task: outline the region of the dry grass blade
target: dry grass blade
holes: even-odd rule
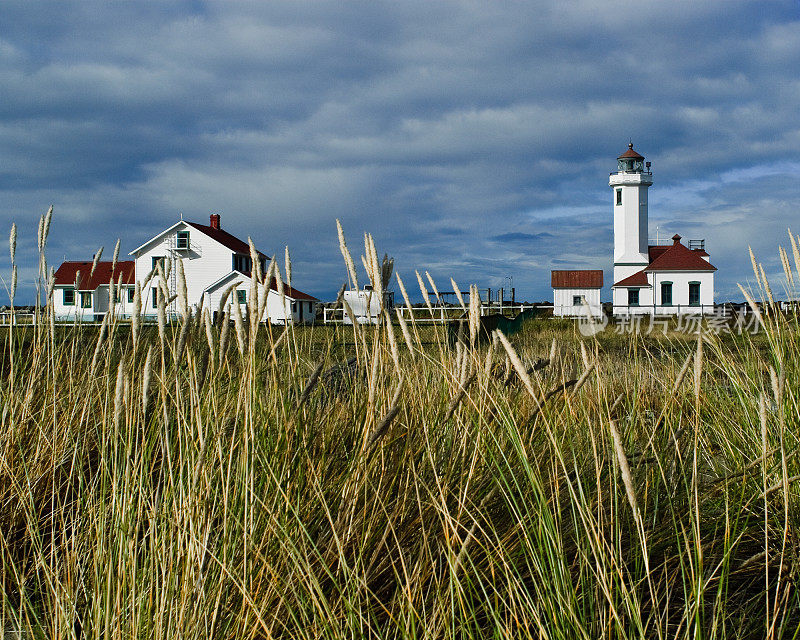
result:
[[[756,317],[759,325],[761,329],[766,330],[766,326],[764,323],[762,315],[759,307],[753,299],[749,292],[743,288],[741,284],[738,284],[739,288],[744,296],[748,304],[751,311]]]
[[[389,409],[380,422],[376,427],[371,435],[367,444],[368,450],[368,454],[374,450],[380,440],[388,431],[393,421],[398,414],[400,409],[399,404],[401,396],[403,384],[403,379],[401,378],[397,386],[393,397]]]
[[[466,396],[471,385],[473,384],[477,377],[477,372],[473,372],[467,380],[461,385],[460,385],[458,393],[452,398],[445,414],[444,421],[447,422],[452,417],[460,403]]]
[[[677,377],[676,378],[671,391],[671,396],[674,396],[678,391],[684,380],[689,368],[692,363],[696,358],[696,352],[690,352],[687,356]]]
[[[609,423],[615,453],[619,464],[622,480],[625,488],[627,499],[635,517],[639,519],[639,508],[628,461],[620,435],[614,420],[610,420]]]
[[[534,388],[526,369],[522,363],[513,347],[501,330],[495,330],[494,335],[499,339],[505,350],[517,374],[522,381],[526,389],[538,406],[542,404]]]
[[[703,343],[702,332],[698,335],[697,346],[694,356],[694,393],[695,401],[698,405],[700,400],[701,385],[703,369]]]
[[[296,406],[297,410],[303,406],[310,396],[317,384],[324,366],[324,360],[321,360],[310,376],[301,394],[298,399]]]

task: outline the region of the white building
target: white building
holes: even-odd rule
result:
[[[135,263],[131,261],[121,261],[112,269],[113,261],[98,261],[93,271],[93,262],[68,261],[63,263],[54,274],[53,306],[55,317],[60,320],[72,320],[79,319],[85,321],[100,320],[109,310],[110,305],[118,317],[130,317],[133,306],[135,287]],[[114,284],[115,302],[110,301],[111,283]]]
[[[551,285],[553,289],[553,315],[559,317],[586,317],[590,316],[597,317],[602,316],[601,291],[603,284],[603,270],[553,270],[551,274]]]
[[[343,298],[355,317],[355,321],[359,324],[378,324],[382,309],[391,310],[394,306],[393,292],[384,290],[382,302],[379,295],[373,290],[371,285],[365,285],[363,289],[349,289],[344,292]],[[343,311],[342,320],[344,324],[353,324],[353,319],[347,312]]]
[[[651,314],[712,313],[714,308],[714,267],[704,249],[704,241],[689,241],[689,248],[682,244],[680,235],[673,235],[671,245],[651,245],[648,240],[648,189],[652,182],[650,164],[629,145],[628,150],[618,157],[618,172],[610,174],[609,183],[613,190],[614,230],[614,283],[612,290],[614,315]]]
[[[178,287],[177,262],[181,262],[184,270],[189,308],[195,313],[204,308],[217,312],[223,292],[235,284],[226,304],[238,304],[246,317],[248,297],[251,293],[251,260],[249,244],[222,229],[220,215],[213,214],[208,225],[181,220],[158,234],[130,253],[134,261],[118,263],[114,278],[119,278],[120,268],[123,276],[123,293],[114,310],[124,318],[132,313],[136,281],[142,287],[142,315],[154,319],[158,312],[158,276],[153,276],[153,270],[161,262],[169,295],[168,314],[175,317],[179,312],[177,298]],[[91,313],[93,320],[108,312],[108,282],[111,277],[111,263],[99,263],[92,278],[88,278],[92,263],[64,262],[56,273],[56,316],[61,319],[77,316],[85,318]],[[283,296],[278,290],[277,281],[273,277],[266,292],[264,283],[256,283],[256,290],[261,300],[266,294],[266,319],[274,324],[297,323],[313,323],[316,317],[317,299],[285,284],[282,288]],[[268,257],[258,251],[262,274],[266,272]],[[76,271],[81,271],[80,290],[75,290]]]

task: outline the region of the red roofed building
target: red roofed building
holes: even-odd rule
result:
[[[612,292],[614,316],[650,314],[669,315],[688,313],[714,313],[714,275],[716,268],[712,265],[703,240],[690,240],[687,246],[681,243],[680,235],[673,236],[671,244],[650,243],[648,233],[648,190],[653,181],[649,162],[633,148],[632,142],[618,158],[617,171],[610,174],[609,185],[613,191],[614,263]],[[551,272],[551,282],[554,293],[554,314],[564,316],[586,315],[586,306],[600,309],[600,291],[602,287],[602,272],[585,270],[560,270]]]
[[[135,277],[135,261],[119,261],[115,264],[111,261],[67,261],[62,264],[54,274],[53,306],[56,317],[63,320],[79,318],[90,321],[101,317],[113,306],[115,313],[121,316],[129,315],[134,301]],[[114,290],[114,303],[110,298],[112,285]]]
[[[680,235],[673,236],[671,245],[651,244],[648,239],[648,189],[652,184],[650,165],[629,143],[628,149],[618,157],[618,172],[610,174],[609,183],[613,190],[614,232],[614,282],[612,289],[614,315],[649,314],[712,313],[714,309],[714,273],[717,269],[711,264],[703,241],[690,241],[688,247],[682,244]]]
[[[268,257],[256,249],[252,255],[258,261],[253,265],[250,244],[222,229],[220,214],[212,214],[208,225],[181,220],[152,238],[130,253],[134,260],[116,263],[106,262],[64,262],[55,274],[55,311],[58,318],[98,319],[110,311],[121,317],[128,317],[137,311],[135,301],[137,283],[141,290],[139,311],[144,317],[156,318],[161,304],[168,316],[175,317],[187,312],[193,314],[208,310],[212,315],[221,310],[234,310],[237,305],[245,318],[249,311],[263,309],[264,313],[259,320],[275,324],[315,322],[318,299],[284,283],[280,288],[274,272],[267,285]],[[110,281],[114,281],[115,301],[109,307]],[[185,284],[185,296],[181,295],[181,275]],[[249,300],[254,291],[259,300]],[[261,276],[253,282],[253,273]]]
[[[603,284],[603,270],[553,270],[551,274],[551,282],[554,303],[553,314],[560,317],[593,316],[602,316],[602,309],[600,295]]]
[[[259,298],[257,308],[265,309],[260,321],[268,321],[274,324],[297,323],[312,323],[316,317],[316,298],[284,283],[282,296],[278,291],[276,278],[272,277],[269,287],[265,286],[264,278],[268,269],[269,257],[255,249],[258,265],[252,263],[250,244],[222,229],[220,214],[211,214],[208,225],[181,220],[131,252],[136,262],[136,278],[142,284],[143,312],[147,315],[156,315],[163,286],[159,286],[159,264],[168,293],[168,314],[180,315],[179,300],[175,298],[178,288],[176,269],[168,266],[180,260],[185,276],[188,305],[193,313],[207,309],[213,314],[238,304],[243,317],[247,315],[253,290]],[[253,273],[261,273],[253,289]]]

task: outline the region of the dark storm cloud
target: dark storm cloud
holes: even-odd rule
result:
[[[717,267],[720,295],[736,295],[736,282],[747,277],[749,243],[773,271],[779,268],[776,249],[800,210],[796,186],[800,163],[800,25],[796,3],[735,0],[667,3],[582,1],[515,4],[464,2],[241,3],[233,2],[111,3],[100,2],[4,3],[0,47],[0,224],[21,224],[20,254],[29,280],[35,272],[36,219],[51,202],[56,208],[49,248],[51,261],[89,257],[100,244],[110,249],[119,235],[127,252],[178,218],[205,220],[212,210],[223,213],[223,226],[241,236],[251,235],[267,254],[291,245],[297,285],[324,298],[334,294],[343,276],[334,220],[340,217],[354,249],[368,230],[405,277],[426,268],[437,281],[500,287],[511,276],[520,298],[547,299],[551,267],[608,268],[611,260],[611,212],[607,176],[630,137],[653,164],[655,183],[651,190],[651,229],[705,239]]]

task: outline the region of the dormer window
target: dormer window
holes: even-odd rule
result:
[[[249,273],[252,265],[250,257],[240,254],[233,254],[232,259],[232,270],[241,272],[242,273]]]
[[[177,231],[177,241],[176,248],[180,250],[188,250],[190,247],[190,235],[188,230]]]

